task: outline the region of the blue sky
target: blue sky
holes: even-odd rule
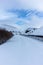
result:
[[[34,26],[39,27],[43,26],[43,0],[0,0],[0,20],[3,20],[1,21],[6,20],[6,21],[9,20],[10,22],[11,18],[13,22],[12,23],[15,21],[15,24],[22,25],[27,24],[28,26],[28,23],[31,27],[31,25]]]

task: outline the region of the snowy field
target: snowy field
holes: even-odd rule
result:
[[[4,44],[0,46],[0,62],[1,60],[0,65],[43,65],[43,42],[40,42],[36,40],[29,38],[23,37],[19,35],[16,36],[16,34],[14,37]]]

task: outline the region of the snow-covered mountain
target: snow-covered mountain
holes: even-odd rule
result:
[[[12,32],[14,34],[19,34],[20,31],[17,26],[13,25],[15,26],[8,25],[6,24],[2,24],[1,23],[0,28],[5,29]]]
[[[35,35],[42,35],[43,37],[43,27],[38,28],[35,32],[32,33]]]
[[[25,30],[25,34],[28,34],[26,35],[31,34],[33,33],[33,32],[37,30],[37,28],[29,28]]]
[[[24,31],[26,32],[20,35],[27,37],[28,37],[41,41],[43,41],[43,27],[39,28],[29,28]]]

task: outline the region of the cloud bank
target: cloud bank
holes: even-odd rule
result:
[[[0,8],[5,9],[12,9],[10,8],[19,9],[30,9],[28,8],[32,9],[30,8],[39,10],[43,11],[43,6],[42,8],[43,4],[43,0],[0,0]]]

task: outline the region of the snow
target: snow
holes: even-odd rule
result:
[[[40,41],[29,38],[18,35],[15,35],[14,37],[9,40],[4,44],[0,46],[0,65],[43,65],[43,42],[40,42]]]
[[[38,40],[32,39],[34,38],[26,37],[22,36],[18,34],[14,34],[14,36],[9,40],[7,42],[0,46],[0,65],[43,65],[43,42]],[[20,29],[18,29],[19,27],[15,25],[14,26],[12,25],[13,26],[9,25],[5,24],[7,25],[4,24],[2,25],[0,25],[0,27],[7,29],[7,30],[16,31],[15,33],[18,33]],[[35,30],[38,31],[39,31],[39,29]],[[35,31],[34,33],[36,34]],[[42,27],[42,29],[43,29],[43,28]]]
[[[30,35],[35,32],[38,28],[32,28],[34,27],[26,29],[23,33],[26,35]]]
[[[43,27],[41,27],[39,28],[32,33],[35,35],[42,35],[43,37]]]

